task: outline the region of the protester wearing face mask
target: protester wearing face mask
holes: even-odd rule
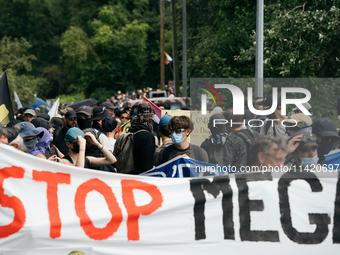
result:
[[[37,138],[37,142],[35,147],[27,152],[30,154],[34,156],[46,159],[45,154],[46,150],[48,149],[50,144],[52,140],[49,133],[45,128],[41,127],[38,127],[35,129],[40,130],[43,132],[43,136],[41,138],[39,137]]]
[[[93,112],[92,107],[88,106],[82,106],[78,108],[76,113],[77,119],[77,121],[79,129],[83,130],[89,128],[91,128],[93,119],[92,114],[93,116]]]
[[[336,131],[336,126],[335,122],[331,119],[327,117],[324,117],[316,119],[312,125],[312,133],[316,135],[317,137],[318,150],[319,164],[324,164],[325,162],[325,155],[327,155],[333,148],[334,144],[338,141],[339,137],[339,136]]]
[[[217,164],[223,166],[233,166],[238,167],[247,165],[247,149],[245,144],[242,139],[233,133],[236,129],[231,129],[229,133],[226,129],[231,127],[224,123],[226,119],[221,113],[216,113],[211,116],[209,120],[208,127],[212,135],[207,138],[201,145],[201,146],[207,153],[209,157],[209,163]],[[237,130],[242,129],[241,125],[238,125]],[[233,118],[231,111],[231,115],[227,115],[232,118]],[[238,116],[241,118],[240,123],[242,119],[242,116]],[[229,118],[228,122],[231,120]]]
[[[42,138],[44,134],[43,131],[36,128],[35,127],[32,123],[26,122],[22,122],[17,124],[17,125],[20,129],[19,133],[22,138],[23,138],[24,142],[24,144],[28,150],[28,151],[33,149],[36,146],[37,142],[37,137]]]
[[[168,128],[171,134],[171,139],[174,144],[167,147],[158,154],[156,161],[156,165],[160,165],[178,156],[187,156],[198,161],[209,162],[209,159],[206,151],[203,149],[195,145],[189,143],[188,137],[193,129],[193,124],[187,116],[175,116],[170,120],[168,124]]]
[[[86,168],[90,168],[108,165],[115,163],[116,159],[112,153],[108,150],[99,142],[97,140],[92,133],[85,133],[81,130],[77,128],[70,128],[67,132],[64,139],[67,147],[69,148],[68,154],[62,159],[65,164],[72,165],[79,167]],[[103,153],[104,157],[99,158],[91,156],[85,156],[86,145],[86,141],[85,137],[87,137],[90,143],[96,146]]]
[[[317,143],[317,136],[308,132],[296,132],[290,139],[288,143],[293,145],[291,142],[292,140],[295,145],[296,149],[289,154],[286,158],[285,165],[289,167],[293,171],[301,171],[315,168],[318,164],[319,159],[318,154],[318,149],[319,145]]]

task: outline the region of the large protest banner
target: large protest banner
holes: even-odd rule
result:
[[[161,178],[107,173],[68,166],[24,154],[6,145],[0,144],[0,254],[8,255],[45,254],[69,254],[73,251],[80,251],[84,254],[224,254],[228,253],[239,254],[337,254],[340,249],[340,190],[339,175],[337,171],[330,171],[326,177],[318,178],[318,173],[309,173],[302,175],[294,173],[285,173],[279,178],[273,178],[271,173],[232,174],[224,176],[193,178]]]

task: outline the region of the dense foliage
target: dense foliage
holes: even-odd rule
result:
[[[149,86],[156,87],[160,81],[159,70],[159,36],[160,28],[159,1],[140,0],[0,0],[0,71],[8,70],[8,74],[11,90],[17,92],[23,101],[29,100],[35,94],[42,98],[54,98],[61,94],[85,97],[94,97],[103,100],[119,90],[127,90]],[[335,1],[323,0],[311,0],[304,2],[295,0],[289,1],[267,0],[265,4],[264,37],[264,77],[282,78],[295,77],[340,77],[339,51],[338,43],[340,38],[339,27],[340,10]],[[187,0],[188,56],[188,79],[195,77],[230,77],[239,78],[254,77],[255,70],[256,24],[256,1],[216,0]],[[172,55],[171,24],[171,4],[165,1],[165,51]],[[180,69],[181,73],[182,17],[182,1],[176,0]],[[332,110],[336,97],[340,92],[339,86],[331,86],[326,88],[327,98],[320,101],[329,101]],[[320,86],[309,86],[313,95],[322,96]],[[171,69],[166,66],[166,82],[172,79]],[[265,86],[265,93],[269,93],[271,86]],[[318,111],[322,116],[327,112]]]

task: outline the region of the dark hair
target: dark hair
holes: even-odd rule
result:
[[[159,127],[159,130],[164,136],[169,137],[171,136],[171,133],[169,129],[168,130],[168,125],[164,125],[163,127]]]
[[[177,129],[190,129],[191,133],[194,129],[194,126],[189,117],[182,115],[184,116],[174,116],[169,122],[167,126],[170,131],[173,131]]]

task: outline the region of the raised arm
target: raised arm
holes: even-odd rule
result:
[[[117,161],[114,155],[106,148],[99,142],[96,139],[92,133],[89,132],[84,135],[89,138],[90,142],[94,145],[103,153],[104,157],[104,158],[91,157],[93,156],[86,157],[89,159],[91,166],[95,167],[100,166],[112,164],[116,162]]]

